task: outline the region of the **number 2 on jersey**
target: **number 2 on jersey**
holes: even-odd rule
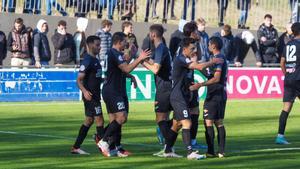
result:
[[[297,60],[297,56],[295,55],[296,51],[296,46],[294,45],[290,45],[292,46],[287,45],[286,48],[286,58],[287,62],[295,62]]]

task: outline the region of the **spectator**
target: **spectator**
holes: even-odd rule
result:
[[[87,52],[86,39],[85,31],[86,31],[88,24],[88,19],[84,18],[78,18],[77,21],[77,30],[74,35],[74,39],[76,48],[76,63],[79,64],[83,59],[84,54]]]
[[[227,60],[230,64],[234,64],[234,38],[232,34],[231,27],[232,26],[225,24],[227,25],[224,25],[220,32],[215,33],[214,36],[219,37],[221,38],[223,42],[223,46],[221,50],[221,53],[225,56]]]
[[[86,14],[91,11],[97,11],[98,13],[97,12],[97,17],[100,18],[102,17],[102,13],[101,13],[100,12],[99,7],[98,3],[99,4],[98,0],[91,0],[87,1],[79,0],[77,2],[71,3],[73,2],[68,2],[67,5],[69,6],[73,6],[77,7],[77,11],[75,13],[75,17],[86,17]],[[102,12],[102,9],[101,11]]]
[[[152,19],[158,19],[159,17],[156,13],[156,8],[158,0],[147,0],[146,5],[146,12],[144,22],[148,22],[149,15],[150,9],[150,5],[151,3],[152,11]]]
[[[112,24],[112,22],[108,20],[103,20],[102,23],[102,27],[96,32],[96,36],[98,36],[101,40],[101,49],[99,55],[99,59],[103,69],[105,71],[107,67],[106,62],[107,64],[107,52],[112,46],[112,36],[110,32],[111,32]]]
[[[138,45],[136,37],[133,33],[133,26],[131,22],[127,21],[126,21],[122,23],[122,32],[125,34],[126,38],[127,44],[125,48],[124,55],[126,57],[130,59],[124,59],[127,60],[131,60],[131,58],[134,58],[135,60],[137,53],[138,49]]]
[[[238,28],[241,29],[249,29],[249,27],[246,27],[246,24],[248,16],[248,12],[251,6],[251,0],[237,0],[237,6],[238,10],[242,11],[240,13],[240,17],[238,21]]]
[[[256,58],[256,66],[261,68],[262,64],[261,60],[262,61],[260,53],[258,49],[257,43],[256,43],[254,35],[249,31],[242,31],[242,32],[237,34],[234,39],[235,53],[236,62],[235,60],[235,66],[240,67],[242,67],[244,63],[244,60],[250,48],[251,48]]]
[[[7,44],[8,49],[11,53],[11,66],[29,66],[31,62],[30,54],[32,50],[30,49],[32,48],[31,43],[30,35],[27,31],[22,18],[17,18],[14,22],[14,27],[10,33],[9,32]]]
[[[49,42],[47,37],[48,29],[48,25],[46,21],[42,19],[40,19],[37,24],[36,29],[33,34],[33,50],[35,63],[35,67],[40,68],[43,66],[49,65],[49,61],[51,60],[51,51],[49,46]]]
[[[261,25],[260,26],[257,32],[257,35],[259,44],[259,48],[262,58],[263,63],[270,64],[279,63],[279,59],[277,55],[277,51],[276,47],[278,40],[278,35],[277,31],[272,24],[272,17],[270,14],[266,14],[264,17],[264,23]]]
[[[182,20],[182,19],[179,21],[179,25],[177,30],[171,34],[169,45],[169,47],[170,53],[172,58],[174,59],[178,48],[179,48],[179,44],[180,44],[184,37],[183,33],[183,29],[184,25],[188,22],[186,20]]]
[[[0,32],[0,66],[4,65],[3,64],[3,60],[6,58],[7,54],[7,47],[6,36],[1,30]]]
[[[128,20],[128,21],[132,20],[132,18],[136,12],[137,10],[137,6],[136,2],[138,1],[134,0],[121,0],[121,1],[118,7],[119,12],[121,15],[121,20]]]
[[[175,15],[174,11],[175,1],[176,0],[164,0],[163,16],[163,23],[167,23],[168,15],[169,6],[171,5],[171,18],[169,19],[173,20],[176,20],[177,18]]]
[[[16,0],[2,0],[2,12],[6,12],[7,11],[13,13],[15,12],[16,4]],[[6,8],[7,6],[8,4],[8,8]]]
[[[183,12],[182,19],[185,20],[187,19],[187,13],[190,2],[192,3],[191,16],[191,21],[194,21],[195,19],[195,10],[196,0],[184,0]]]
[[[218,15],[219,21],[218,26],[220,27],[224,26],[224,19],[228,5],[228,0],[217,0],[218,8]]]
[[[41,0],[25,0],[24,3],[23,13],[24,13],[33,14],[31,13],[37,14],[41,14]]]
[[[297,0],[289,0],[289,2],[291,13],[291,17],[290,21],[293,23],[298,22],[300,21],[299,11],[298,7],[299,9],[298,5],[299,1]]]
[[[109,20],[113,20],[114,10],[117,5],[117,0],[108,0],[110,1],[104,0],[98,0],[98,10],[97,15],[98,13],[98,18],[102,18],[102,10],[105,8],[107,8],[107,15]]]
[[[56,10],[60,12],[62,16],[66,16],[68,15],[67,13],[56,0],[46,0],[46,9],[47,15],[52,15],[52,6],[56,8]]]
[[[201,53],[202,57],[201,55],[201,60],[202,62],[206,62],[209,61],[210,57],[208,46],[209,41],[209,37],[207,33],[205,32],[206,22],[203,18],[200,18],[196,20],[197,25],[198,29],[198,33],[200,38],[200,43]]]
[[[54,63],[56,66],[71,65],[75,63],[76,64],[75,54],[74,51],[76,50],[74,40],[72,35],[66,32],[66,28],[67,24],[66,21],[62,20],[58,22],[58,26],[56,31],[54,35],[52,36],[51,40],[52,40],[55,51],[54,52]]]
[[[293,33],[291,29],[292,24],[290,23],[289,22],[286,26],[286,32],[285,32],[279,37],[278,48],[277,47],[278,52],[278,56],[281,57],[283,56],[283,50],[287,43],[293,39],[294,38]]]
[[[78,0],[77,5],[77,11],[75,13],[75,17],[86,17],[86,14],[90,11],[91,7],[91,2],[89,1]],[[68,5],[70,5],[69,3]]]

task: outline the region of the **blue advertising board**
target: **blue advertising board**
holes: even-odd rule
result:
[[[9,101],[13,102],[18,101],[46,101],[63,100],[67,101],[72,100],[80,100],[80,92],[76,84],[77,70],[75,69],[0,69],[0,102]]]

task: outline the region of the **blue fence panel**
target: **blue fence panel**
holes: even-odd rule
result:
[[[76,79],[78,71],[75,69],[0,69],[0,101],[60,101],[58,100],[69,101],[80,100],[80,92],[76,84]]]

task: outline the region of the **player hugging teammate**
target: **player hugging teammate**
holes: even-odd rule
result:
[[[108,66],[106,74],[106,78],[103,85],[102,94],[109,116],[109,123],[105,128],[100,101],[101,67],[95,56],[99,50],[100,39],[93,36],[88,38],[87,42],[89,50],[81,64],[80,71],[78,78],[78,85],[83,94],[83,98],[85,109],[86,119],[79,132],[78,137],[71,151],[73,154],[89,154],[79,148],[95,118],[97,127],[96,142],[99,149],[105,157],[115,156],[122,157],[127,157],[131,153],[123,148],[121,144],[122,132],[122,126],[126,123],[129,111],[128,97],[126,91],[126,78],[131,78],[134,83],[135,79],[130,73],[140,64],[149,70],[154,73],[155,78],[156,92],[154,110],[156,114],[156,121],[165,140],[165,144],[164,149],[159,153],[155,155],[162,157],[183,157],[180,155],[176,154],[173,147],[176,141],[179,130],[182,129],[182,137],[187,153],[186,155],[187,159],[203,159],[207,156],[211,157],[215,157],[214,146],[214,131],[213,124],[217,126],[219,147],[219,157],[224,157],[225,141],[225,130],[223,122],[227,97],[226,92],[227,66],[224,56],[220,54],[222,43],[221,39],[214,37],[209,40],[209,49],[213,56],[206,62],[201,63],[199,57],[201,53],[198,42],[197,27],[194,22],[189,22],[184,28],[185,37],[181,43],[176,56],[172,59],[169,50],[163,42],[163,37],[164,29],[162,25],[155,24],[150,27],[149,36],[155,47],[152,56],[150,51],[141,51],[140,56],[131,62],[125,57],[123,52],[126,45],[126,37],[124,33],[120,32],[115,33],[112,38],[113,47],[107,52],[108,58]],[[200,155],[193,146],[197,130],[191,131],[194,127],[198,128],[199,107],[198,98],[198,89],[203,86],[208,86],[208,94],[204,104],[204,117],[206,132],[205,132],[208,149],[206,155]],[[208,81],[194,84],[194,70],[200,71],[208,77]],[[169,120],[169,114],[173,109],[173,119]]]

